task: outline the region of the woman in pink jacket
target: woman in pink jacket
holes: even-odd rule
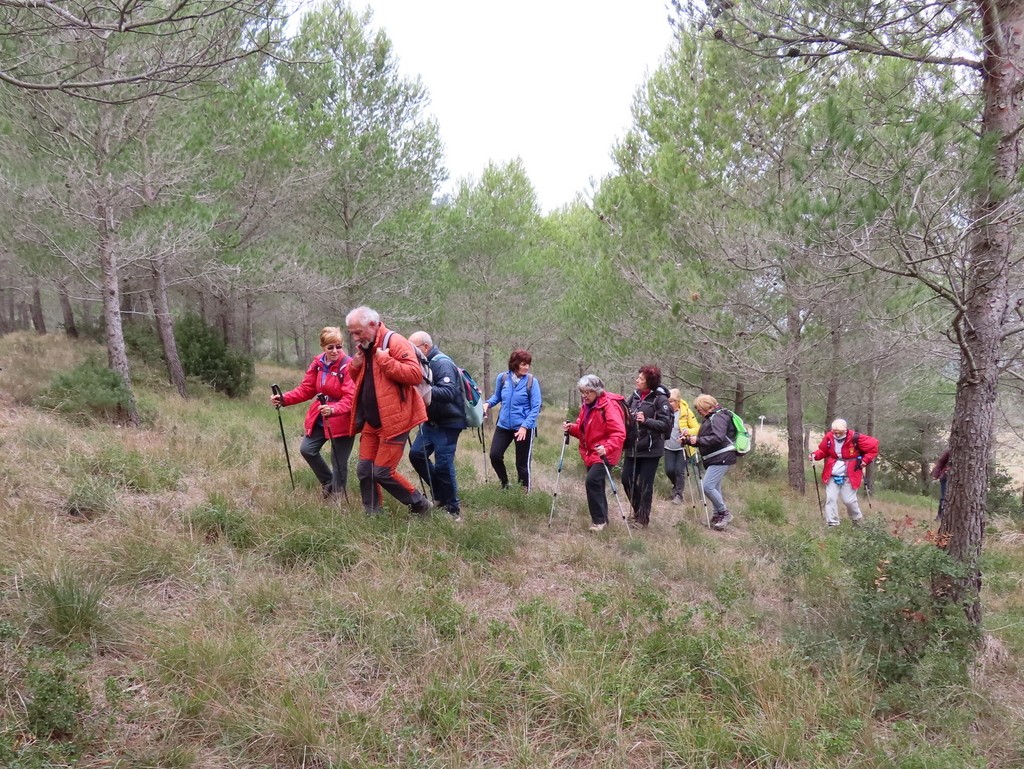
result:
[[[287,406],[311,400],[305,421],[305,436],[300,447],[300,453],[321,483],[323,497],[345,493],[348,470],[348,461],[354,442],[352,426],[352,412],[355,389],[354,380],[348,374],[348,365],[352,358],[345,353],[340,327],[324,327],[320,333],[320,344],[324,352],[313,359],[301,383],[295,388],[279,396],[271,396],[271,406]],[[332,445],[332,471],[319,453],[328,440]]]

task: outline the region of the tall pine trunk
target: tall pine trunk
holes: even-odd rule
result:
[[[950,437],[951,456],[946,512],[940,525],[939,537],[950,555],[967,569],[966,577],[950,584],[939,584],[935,587],[963,604],[969,619],[980,626],[982,613],[980,600],[981,578],[979,561],[982,549],[991,458],[994,441],[999,356],[1009,315],[1010,254],[1014,244],[1012,225],[1018,218],[1019,128],[1022,118],[1021,91],[1024,79],[1024,2],[994,4],[978,3],[985,49],[982,88],[984,103],[981,125],[984,151],[992,153],[988,185],[976,191],[975,226],[968,254],[965,306],[954,322],[960,350],[960,365]]]
[[[33,276],[32,281],[32,304],[31,309],[33,326],[37,333],[43,335],[47,333],[42,304],[40,282],[38,276]]]
[[[800,307],[792,301],[786,315],[788,332],[785,371],[787,423],[788,481],[791,488],[803,494],[807,488],[804,468],[802,386],[802,372],[800,351],[801,341],[801,326]]]
[[[152,261],[152,269],[154,281],[153,288],[153,304],[158,334],[160,338],[170,381],[182,398],[187,398],[186,379],[177,349],[174,333],[173,319],[170,311],[168,298],[167,283],[162,259],[157,258]]]
[[[79,339],[79,332],[75,322],[74,313],[67,287],[66,280],[62,279],[57,282],[57,289],[62,315],[62,321],[66,336],[73,339]]]

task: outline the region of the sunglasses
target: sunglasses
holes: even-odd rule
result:
[[[328,344],[323,346],[326,351],[343,350],[345,347],[341,344]]]

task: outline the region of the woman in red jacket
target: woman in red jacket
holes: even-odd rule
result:
[[[606,466],[615,466],[620,459],[626,436],[624,409],[621,395],[606,392],[602,380],[594,375],[585,375],[577,382],[582,401],[578,418],[575,423],[564,422],[563,429],[567,434],[579,440],[579,451],[587,470],[585,485],[589,509],[592,521],[589,531],[598,532],[606,528],[608,507],[605,492]]]
[[[324,327],[320,333],[320,344],[324,352],[313,359],[301,383],[295,388],[279,396],[272,396],[270,404],[279,407],[301,403],[312,399],[305,420],[305,436],[300,447],[300,453],[307,462],[321,484],[323,497],[327,498],[332,494],[345,492],[347,482],[348,460],[353,446],[352,411],[355,388],[353,379],[348,374],[348,365],[352,358],[345,353],[340,327]],[[322,446],[329,441],[332,445],[332,457],[333,473],[321,455]],[[315,397],[321,394],[327,397],[323,403]]]

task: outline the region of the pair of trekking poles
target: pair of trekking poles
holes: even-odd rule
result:
[[[570,439],[568,432],[566,432],[560,454],[556,475],[556,483],[552,498],[552,503],[549,517],[548,526],[550,527],[552,523],[557,499],[561,473],[564,465],[565,448],[569,445]],[[611,490],[629,537],[632,538],[632,533],[628,523],[624,509],[618,495],[618,491],[611,473],[610,467],[606,459],[602,456],[601,461],[610,485]]]
[[[292,490],[294,491],[296,487],[287,441],[283,425],[283,420],[281,414],[281,404],[276,407],[279,420],[279,424]],[[325,434],[331,444],[332,456],[332,466],[334,463],[334,459],[337,450],[334,438],[331,432],[326,419],[323,420]],[[278,384],[271,384],[272,396],[282,396],[282,392]],[[317,393],[316,398],[321,405],[328,403],[328,397],[322,393]],[[347,488],[342,488],[342,492],[347,503],[348,501]]]

